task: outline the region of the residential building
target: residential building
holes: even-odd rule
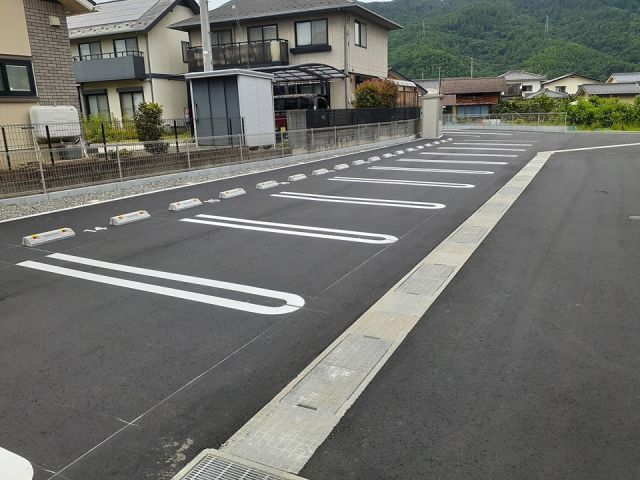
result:
[[[578,90],[577,95],[587,97],[593,96],[609,98],[616,98],[625,103],[634,103],[637,96],[640,96],[640,85],[635,82],[630,82],[628,83],[602,83],[582,85]]]
[[[640,82],[640,72],[629,72],[627,73],[615,73],[611,74],[611,75],[607,81],[607,83],[636,83]]]
[[[388,71],[387,79],[396,85],[398,93],[397,107],[417,107],[419,104],[419,97],[427,94],[427,90],[398,72],[392,69]]]
[[[504,78],[489,77],[485,78],[472,78],[464,77],[462,78],[446,78],[442,79],[441,88],[441,94],[444,95],[443,104],[445,108],[445,113],[450,113],[457,116],[482,115],[489,115],[491,106],[497,105],[507,89],[507,84]]]
[[[189,36],[185,33],[167,28],[171,24],[191,17],[200,10],[195,0],[115,0],[97,4],[94,12],[74,17],[69,21],[69,27],[76,79],[79,85],[82,112],[87,116],[101,114],[117,119],[131,118],[138,105],[143,102],[155,102],[163,106],[165,118],[183,118],[188,105],[187,87],[182,74],[186,71],[186,48]]]
[[[525,99],[536,98],[542,96],[546,96],[546,97],[558,99],[568,98],[571,96],[567,93],[565,93],[554,90],[551,90],[547,88],[542,89],[535,92],[525,94]]]
[[[386,78],[388,71],[388,32],[402,27],[350,0],[235,0],[209,12],[214,69],[245,68],[267,71],[276,74],[274,91],[277,103],[293,108],[317,108],[329,105],[332,109],[351,107],[355,87],[368,79]],[[203,71],[200,25],[199,17],[195,16],[187,20],[173,24],[171,28],[189,33],[191,47],[188,52],[190,72]]]
[[[512,97],[522,97],[528,94],[540,91],[542,87],[542,82],[546,81],[547,77],[533,73],[528,72],[521,70],[516,70],[512,71],[509,71],[499,76],[499,78],[504,78],[507,83],[507,91],[505,92],[505,96]]]
[[[547,81],[543,82],[541,87],[561,93],[565,93],[571,95],[575,95],[581,85],[599,83],[598,80],[586,76],[573,73],[563,75]]]
[[[431,95],[435,95],[440,93],[440,86],[441,80],[437,78],[435,79],[417,79],[413,80],[415,83],[427,91],[427,94]]]
[[[39,105],[52,106],[72,106],[79,108],[71,58],[71,51],[67,28],[67,16],[91,11],[94,5],[90,0],[1,0],[0,5],[0,124],[25,124],[30,122],[29,110],[33,106]]]

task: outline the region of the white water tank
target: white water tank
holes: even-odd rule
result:
[[[51,139],[76,138],[81,136],[81,126],[77,109],[72,106],[34,106],[30,108],[30,119],[31,123],[34,128],[34,134],[39,141],[47,141],[47,136],[46,127],[49,126],[49,134]]]

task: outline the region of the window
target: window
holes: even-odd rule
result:
[[[360,47],[367,48],[367,25],[355,19],[354,27],[355,37],[355,45]]]
[[[102,53],[102,47],[100,42],[92,42],[88,43],[84,43],[78,44],[78,48],[79,52],[80,60],[88,60],[93,59],[100,58]]]
[[[232,30],[223,30],[211,32],[211,46],[219,46],[233,43],[232,38]]]
[[[182,52],[182,58],[184,63],[188,63],[188,50],[190,47],[190,43],[185,41],[183,41],[181,42]]]
[[[98,94],[86,94],[86,102],[88,110],[88,115],[103,115],[110,116],[108,100],[106,93],[102,93]]]
[[[328,45],[328,30],[327,19],[317,20],[301,22],[296,22],[296,46],[324,45]]]
[[[4,60],[0,59],[0,96],[36,96],[36,91],[31,62],[22,60]]]
[[[248,30],[248,42],[261,42],[270,40],[274,40],[278,38],[278,29],[277,25],[269,25],[265,26],[249,27]]]
[[[134,113],[137,109],[140,104],[144,103],[144,96],[142,91],[137,91],[133,92],[120,92],[121,112],[123,117],[133,118]]]
[[[116,57],[120,57],[137,55],[139,54],[138,47],[138,42],[136,37],[130,37],[130,38],[114,40],[114,51]]]
[[[533,90],[533,86],[531,85],[523,85],[522,87],[522,91],[525,92],[532,92]]]
[[[566,86],[556,86],[555,90],[557,91],[555,92],[566,93]]]

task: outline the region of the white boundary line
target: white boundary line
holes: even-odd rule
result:
[[[346,241],[350,242],[370,244],[388,244],[395,243],[399,238],[389,235],[356,231],[343,230],[308,226],[269,222],[201,214],[195,219],[190,218],[182,219],[179,221],[232,228],[274,233],[289,235]],[[326,232],[324,233],[311,233],[313,232]]]
[[[94,282],[177,298],[254,313],[266,315],[280,315],[293,312],[304,306],[305,302],[301,297],[293,294],[244,285],[178,274],[122,265],[58,253],[46,256],[50,258],[93,267],[143,276],[157,278],[195,285],[199,285],[284,301],[286,305],[278,307],[265,306],[182,290],[106,276],[33,261],[27,261],[16,264],[19,266]]]
[[[487,146],[523,146],[530,147],[534,146],[533,144],[529,143],[528,144],[522,143],[483,143],[479,141],[475,142],[468,142],[464,141],[466,142],[459,142],[451,144],[453,145],[464,145]]]
[[[491,171],[473,170],[457,170],[447,169],[425,168],[399,167],[391,167],[378,166],[374,167],[369,167],[369,169],[375,170],[392,171],[415,172],[442,173],[468,174],[477,175],[492,175],[496,172]]]
[[[438,182],[411,180],[378,179],[353,177],[334,177],[329,179],[331,181],[336,181],[358,183],[381,184],[394,185],[417,186],[447,188],[475,188],[476,185],[459,183]]]
[[[395,161],[402,162],[430,163],[460,164],[466,164],[489,165],[508,165],[510,162],[488,161],[459,160],[439,160],[435,159],[431,160],[423,159],[398,159]]]
[[[468,150],[475,151],[498,151],[519,152],[524,152],[528,150],[524,149],[520,149],[500,148],[490,148],[468,147],[439,147],[438,150],[461,150],[470,151]]]
[[[473,157],[488,157],[511,158],[517,158],[519,155],[507,154],[492,154],[480,153],[476,154],[470,153],[456,153],[434,152],[420,152],[420,155],[446,156]]]
[[[421,209],[443,209],[446,207],[444,204],[427,202],[418,202],[383,199],[355,197],[334,196],[288,192],[280,192],[280,194],[271,194],[272,197],[295,199],[312,201],[336,203],[394,207],[400,208]]]

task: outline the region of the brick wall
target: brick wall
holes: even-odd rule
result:
[[[24,4],[32,56],[34,74],[41,105],[72,105],[79,109],[78,98],[66,18],[63,7],[55,1],[45,0],[23,0]],[[61,22],[61,27],[54,27],[50,25],[50,14],[59,17]]]

